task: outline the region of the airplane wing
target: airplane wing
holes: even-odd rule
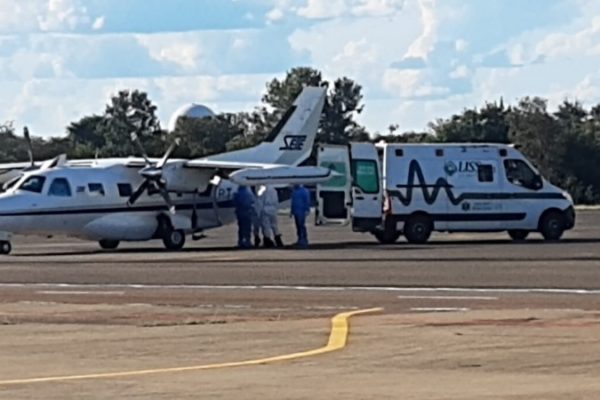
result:
[[[279,185],[306,184],[312,184],[324,182],[339,174],[327,168],[311,166],[296,166],[277,164],[267,164],[243,162],[221,161],[201,159],[188,161],[183,165],[187,168],[196,168],[224,172],[231,181],[239,185],[251,186],[264,184]]]
[[[0,164],[0,175],[7,172],[15,170],[22,170],[26,168],[31,166],[31,162],[18,162],[14,163],[8,163]]]
[[[254,162],[256,163],[248,162],[224,161],[205,159],[196,159],[188,161],[183,165],[188,168],[204,168],[209,169],[232,170],[237,170],[249,168],[252,169],[257,169],[270,168],[280,166],[280,164],[269,164]]]
[[[264,184],[276,185],[287,184],[313,184],[325,182],[340,174],[328,168],[312,166],[276,166],[262,169],[252,168],[240,169],[228,175],[230,180],[239,185],[243,185],[252,186]]]
[[[0,192],[2,191],[3,185],[21,176],[24,171],[31,167],[31,162],[18,162],[16,163],[8,163],[0,164]],[[34,166],[38,167],[41,165],[37,162]]]

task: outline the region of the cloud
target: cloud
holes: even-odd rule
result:
[[[95,30],[99,30],[103,28],[105,24],[105,18],[106,17],[102,16],[95,19],[93,24],[92,25],[92,29]]]
[[[345,16],[362,17],[387,17],[392,16],[402,9],[406,0],[274,0],[275,7],[267,14],[267,19],[272,21],[282,19],[285,14],[292,14],[308,19],[327,19]]]
[[[81,29],[92,29],[96,20],[88,12],[82,1],[78,0],[0,0],[0,32],[31,32],[42,31],[63,32],[80,30]],[[96,18],[103,18],[99,16]]]
[[[3,86],[12,93],[12,99],[0,98],[0,106],[3,110],[2,120],[15,120],[20,125],[27,124],[35,135],[54,136],[63,134],[68,123],[87,115],[102,113],[106,104],[112,95],[123,89],[137,89],[147,91],[151,100],[158,106],[160,120],[166,124],[172,112],[182,105],[193,102],[206,104],[218,112],[235,112],[259,105],[261,94],[264,89],[264,82],[271,78],[271,75],[228,75],[219,77],[207,76],[161,77],[148,79],[134,78],[97,79],[93,80],[77,79],[52,80],[48,79],[33,79],[23,83],[9,82]],[[65,93],[77,93],[66,97]]]
[[[552,105],[574,96],[588,105],[600,101],[598,67],[600,59],[600,3],[596,0],[482,0],[221,0],[171,0],[167,2],[140,0],[0,0],[0,120],[17,118],[34,124],[37,132],[60,133],[68,122],[87,113],[100,112],[110,93],[126,87],[148,90],[160,108],[161,118],[168,119],[168,112],[189,101],[206,102],[214,109],[234,111],[257,104],[266,82],[297,65],[310,65],[322,71],[328,80],[347,75],[363,86],[365,111],[359,116],[369,130],[383,130],[391,123],[399,123],[402,130],[423,129],[429,121],[501,97],[510,102],[528,94],[548,97]]]

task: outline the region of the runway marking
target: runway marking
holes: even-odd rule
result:
[[[486,296],[414,296],[406,295],[408,296],[401,295],[396,297],[399,299],[420,299],[443,300],[476,300],[491,301],[498,300],[498,297]]]
[[[193,284],[84,284],[59,283],[0,283],[0,288],[42,288],[49,289],[54,288],[63,289],[128,289],[151,290],[163,289],[176,290],[270,290],[323,291],[363,291],[396,292],[432,293],[441,292],[460,293],[521,294],[557,294],[580,295],[600,295],[600,289],[573,288],[569,289],[553,288],[490,288],[448,287],[410,287],[388,286],[344,286],[268,285],[215,285]]]
[[[423,312],[465,312],[470,310],[469,308],[459,307],[443,307],[431,308],[423,307],[419,307],[417,308],[413,308],[409,309],[412,311]]]
[[[72,291],[64,290],[66,291],[56,290],[44,290],[40,291],[36,291],[37,294],[56,295],[114,295],[121,296],[126,293],[123,291]]]
[[[319,355],[340,350],[346,347],[349,333],[349,319],[356,315],[379,312],[383,310],[382,308],[372,308],[341,313],[334,316],[331,320],[331,329],[328,343],[324,346],[316,349],[300,352],[265,358],[235,362],[179,367],[139,370],[120,372],[79,375],[70,375],[50,377],[18,379],[0,381],[0,386],[4,386],[37,383],[59,382],[80,380],[103,379],[108,379],[158,374],[207,370],[266,364],[303,358]]]

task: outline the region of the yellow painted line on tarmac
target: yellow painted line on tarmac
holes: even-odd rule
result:
[[[7,380],[0,381],[0,386],[4,386],[37,383],[63,382],[67,381],[101,379],[109,379],[131,377],[155,374],[183,372],[218,369],[246,366],[258,365],[304,358],[323,354],[340,350],[346,347],[349,333],[349,319],[356,315],[379,312],[383,310],[382,308],[372,308],[341,313],[334,316],[331,321],[331,331],[327,345],[316,349],[306,351],[259,359],[234,362],[201,365],[181,367],[176,367],[156,369],[136,370],[121,372],[106,373],[79,375],[71,375],[48,377]]]

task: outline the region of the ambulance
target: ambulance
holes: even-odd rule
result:
[[[402,234],[411,243],[426,243],[433,232],[493,232],[506,231],[514,241],[523,241],[532,233],[540,233],[545,240],[558,241],[565,231],[573,228],[575,221],[574,205],[571,196],[542,177],[533,165],[513,146],[500,144],[424,144],[352,143],[348,146],[322,145],[318,148],[318,165],[335,170],[339,174],[328,182],[317,185],[316,196],[317,204],[316,225],[351,224],[353,231],[372,233],[380,243],[394,243]]]

